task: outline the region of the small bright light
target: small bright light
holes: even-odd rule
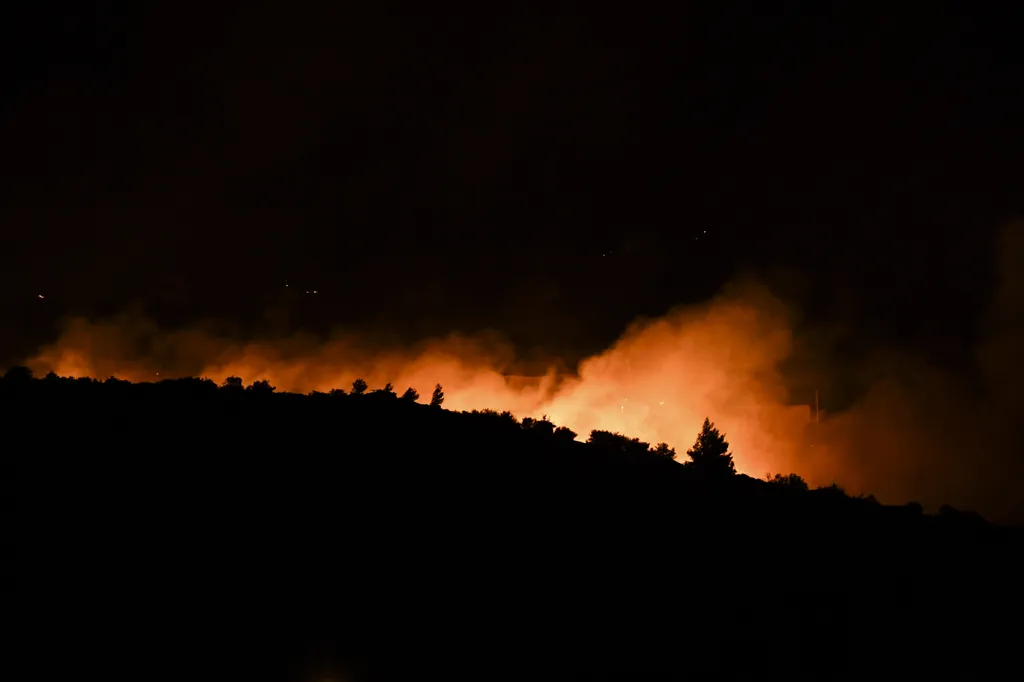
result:
[[[45,297],[44,295],[40,294],[38,296],[39,299],[44,299]]]

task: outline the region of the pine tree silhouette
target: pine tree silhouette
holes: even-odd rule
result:
[[[686,464],[694,470],[709,476],[727,476],[736,473],[731,451],[729,453],[729,445],[724,436],[714,425],[709,418],[706,418],[693,446],[686,453],[692,461]]]
[[[429,404],[432,407],[441,407],[444,401],[444,395],[441,384],[438,383],[435,387]]]

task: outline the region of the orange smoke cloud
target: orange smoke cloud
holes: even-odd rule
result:
[[[64,376],[117,377],[139,382],[195,374],[221,382],[228,376],[242,376],[247,382],[265,378],[281,390],[304,392],[346,388],[360,376],[372,387],[392,383],[399,392],[410,385],[427,396],[436,382],[444,386],[447,408],[510,410],[519,417],[548,415],[556,424],[568,426],[585,438],[593,428],[616,431],[654,443],[667,442],[682,454],[693,441],[706,415],[723,428],[732,445],[738,470],[760,476],[766,471],[793,470],[799,461],[809,421],[808,406],[790,406],[777,367],[790,351],[790,333],[784,307],[749,284],[702,307],[676,310],[659,319],[635,322],[608,350],[582,361],[573,376],[550,369],[545,376],[529,380],[514,376],[515,353],[497,337],[453,335],[406,349],[372,347],[354,336],[339,335],[327,342],[298,337],[284,341],[235,343],[197,330],[163,332],[150,321],[126,317],[103,323],[72,319],[59,341],[42,349],[28,364],[37,374],[51,371]]]
[[[867,389],[855,404],[814,424],[810,405],[792,405],[780,369],[795,347],[793,316],[785,306],[753,282],[738,284],[707,304],[677,309],[658,319],[636,321],[610,348],[579,363],[576,373],[559,372],[557,358],[543,377],[520,377],[514,350],[497,335],[453,335],[404,348],[378,344],[356,335],[338,334],[326,341],[311,337],[239,342],[203,330],[165,331],[143,317],[127,316],[100,323],[72,319],[57,342],[44,348],[27,363],[38,375],[50,371],[66,376],[117,377],[139,382],[184,376],[205,376],[218,382],[235,375],[249,382],[266,378],[280,390],[303,392],[347,388],[359,377],[375,388],[391,382],[399,393],[410,385],[427,397],[436,382],[444,386],[447,408],[510,410],[519,417],[547,415],[555,424],[567,426],[585,438],[593,428],[615,431],[653,443],[668,442],[682,458],[707,415],[727,434],[738,471],[758,477],[770,472],[799,472],[813,487],[837,482],[852,494],[875,494],[882,502],[901,503],[914,499],[933,510],[942,502],[979,510],[996,520],[1024,516],[1020,501],[1021,463],[1009,456],[1024,442],[1022,403],[1005,398],[1019,394],[1019,365],[1012,361],[1020,345],[1022,286],[1014,264],[1024,258],[1023,238],[1005,265],[1002,286],[991,316],[993,322],[978,350],[978,371],[962,375],[930,365],[921,355],[886,348],[853,367],[828,362],[828,374],[866,377]],[[832,378],[814,370],[825,386]]]

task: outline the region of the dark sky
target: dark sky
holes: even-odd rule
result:
[[[635,15],[623,5],[610,14],[383,16],[340,8],[349,4],[79,2],[22,3],[4,22],[0,213],[0,309],[6,328],[0,356],[9,360],[41,340],[61,314],[105,315],[133,306],[171,325],[212,318],[264,332],[343,325],[407,337],[495,326],[526,348],[540,346],[570,355],[600,348],[631,318],[706,297],[743,268],[797,271],[805,284],[793,290],[814,315],[826,317],[839,301],[855,300],[865,334],[932,343],[960,343],[990,292],[992,238],[1000,224],[1022,214],[1022,74],[1016,16],[981,15],[975,3],[705,2],[679,6],[663,16]]]

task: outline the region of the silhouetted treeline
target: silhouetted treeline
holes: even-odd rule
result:
[[[77,671],[103,670],[106,677],[206,675],[310,680],[311,651],[327,648],[339,656],[362,656],[381,679],[431,675],[472,679],[565,679],[572,674],[651,671],[683,676],[711,669],[720,673],[842,679],[884,668],[912,678],[996,666],[1018,636],[1021,533],[947,507],[930,516],[919,505],[889,506],[847,495],[837,486],[812,491],[796,473],[759,480],[735,474],[726,435],[708,420],[685,455],[620,434],[593,431],[585,441],[544,417],[518,419],[509,412],[444,410],[441,385],[423,405],[415,388],[352,386],[306,396],[279,392],[270,383],[182,379],[150,384],[32,376],[16,368],[0,379],[5,479],[13,571],[5,581],[19,635],[9,643],[29,662],[57,662]]]

